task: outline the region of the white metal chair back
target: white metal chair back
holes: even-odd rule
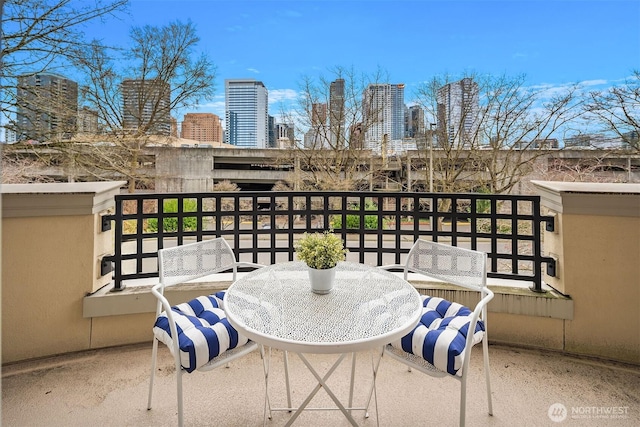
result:
[[[424,274],[439,280],[474,290],[479,291],[486,287],[487,263],[487,257],[485,253],[477,251],[419,239],[415,243],[409,253],[404,272],[406,280],[409,271]]]
[[[230,270],[233,272],[233,281],[235,281],[237,272],[237,263],[232,249],[224,238],[215,238],[215,239],[192,243],[158,250],[158,256],[160,283],[164,286],[170,286],[217,273]]]

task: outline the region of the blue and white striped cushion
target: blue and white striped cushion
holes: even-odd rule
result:
[[[464,359],[466,340],[472,313],[470,309],[457,303],[453,303],[441,298],[423,296],[423,314],[419,323],[414,330],[398,341],[391,344],[395,347],[407,352],[422,357],[438,369],[453,375],[462,375],[461,365]],[[484,324],[480,319],[476,325],[473,340],[473,346],[483,339],[485,328]]]
[[[179,340],[180,356],[181,365],[185,371],[191,372],[206,364],[211,360],[226,351],[246,344],[249,340],[237,332],[229,323],[222,306],[224,296],[224,292],[220,292],[214,295],[203,296],[172,307],[173,317],[176,323]],[[169,347],[173,354],[173,347],[169,323],[166,312],[162,312],[158,317],[153,329],[155,337]]]

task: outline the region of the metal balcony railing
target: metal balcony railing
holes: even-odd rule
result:
[[[396,264],[401,262],[415,240],[419,237],[488,252],[488,277],[530,282],[533,291],[542,291],[542,264],[547,264],[547,273],[553,275],[555,266],[553,258],[542,256],[541,227],[545,222],[548,230],[553,228],[553,217],[540,215],[540,196],[509,195],[382,192],[215,192],[215,193],[125,194],[116,196],[115,213],[107,217],[105,221],[114,221],[115,252],[107,259],[113,263],[114,290],[122,290],[126,280],[157,277],[157,250],[165,247],[222,236],[228,239],[239,260],[270,264],[294,259],[294,241],[304,233],[332,229],[344,238],[351,260],[374,265]]]

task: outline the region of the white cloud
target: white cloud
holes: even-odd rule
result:
[[[569,88],[575,84],[570,83],[566,84],[548,84],[534,85],[527,88],[538,92],[540,99],[547,100],[566,93]]]
[[[537,92],[541,100],[549,100],[559,95],[565,94],[572,89],[577,89],[578,93],[591,91],[593,90],[597,90],[598,87],[603,88],[610,84],[610,82],[604,79],[594,79],[592,80],[586,80],[578,82],[570,82],[553,84],[551,83],[544,83],[536,85],[532,85],[525,88],[525,89]]]
[[[201,103],[196,107],[193,107],[183,112],[185,113],[190,112],[194,112],[211,113],[215,114],[220,118],[224,120],[225,116],[225,95],[216,95],[212,101]],[[182,116],[178,115],[178,120],[182,120]]]
[[[258,74],[261,72],[257,69],[253,68],[247,68],[247,71],[257,74]]]
[[[221,101],[215,101],[199,104],[197,108],[200,109],[215,109],[220,110],[220,109],[224,111],[225,106],[225,102],[224,99]]]
[[[608,84],[608,81],[603,79],[598,79],[594,80],[588,80],[580,82],[580,86],[585,87],[596,86],[600,86]]]
[[[269,92],[269,104],[271,104],[279,102],[283,102],[294,101],[298,99],[298,94],[295,90],[291,89],[270,89]]]

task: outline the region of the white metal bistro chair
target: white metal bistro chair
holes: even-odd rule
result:
[[[238,267],[243,266],[259,268],[260,264],[237,261],[231,248],[223,237],[158,250],[159,272],[159,283],[152,288],[152,293],[157,299],[156,321],[153,329],[154,333],[148,403],[147,409],[151,409],[152,396],[157,359],[158,343],[162,342],[168,347],[174,358],[176,371],[177,389],[178,421],[179,426],[183,426],[182,373],[196,370],[205,371],[211,370],[243,356],[258,348],[257,344],[240,335],[228,322],[223,307],[224,290],[213,295],[198,297],[188,302],[179,304],[172,307],[164,295],[164,291],[168,287],[225,271],[232,271],[232,279],[235,283]]]
[[[419,323],[413,331],[398,341],[387,345],[383,353],[405,363],[410,369],[414,369],[435,377],[451,377],[461,381],[460,414],[460,427],[465,425],[466,395],[466,386],[471,350],[474,345],[482,342],[489,414],[493,415],[491,394],[486,316],[488,302],[493,298],[494,294],[486,285],[486,273],[487,255],[482,252],[419,239],[414,244],[409,253],[405,264],[384,266],[383,269],[403,268],[405,281],[410,273],[417,273],[480,293],[480,299],[473,311],[463,305],[440,298],[423,295],[423,314]]]

